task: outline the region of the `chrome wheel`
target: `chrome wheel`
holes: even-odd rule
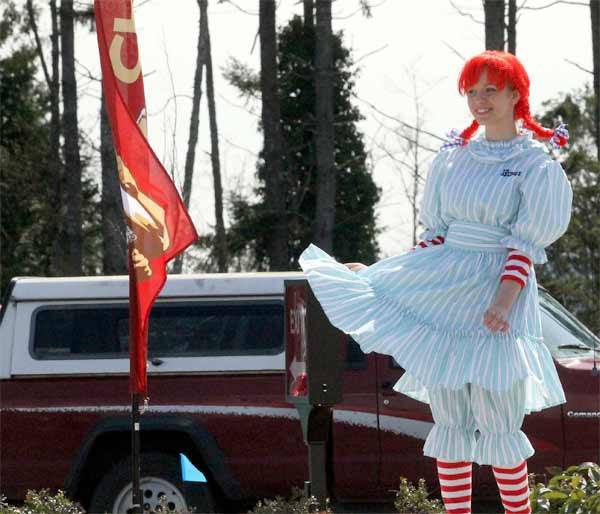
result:
[[[142,491],[142,508],[143,512],[147,512],[151,511],[168,513],[188,508],[182,491],[172,483],[166,480],[156,477],[149,476],[141,478],[140,483],[140,488]],[[111,512],[114,514],[132,513],[133,498],[132,497],[132,484],[131,482],[117,495]],[[160,500],[164,496],[167,504],[163,507]]]

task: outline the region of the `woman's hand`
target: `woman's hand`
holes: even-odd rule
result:
[[[483,324],[492,331],[500,330],[506,333],[510,328],[508,320],[508,315],[517,299],[521,290],[521,286],[516,282],[512,280],[501,280],[496,296],[492,304],[485,312],[483,318]]]
[[[350,269],[352,271],[358,271],[367,267],[367,266],[361,263],[357,263],[353,262],[354,263],[344,263],[344,265]]]
[[[484,325],[489,329],[494,332],[498,330],[503,332],[507,332],[509,328],[508,315],[508,309],[505,308],[496,304],[495,304],[488,308],[485,312],[483,318]]]

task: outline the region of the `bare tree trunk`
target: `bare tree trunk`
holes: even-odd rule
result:
[[[40,59],[45,78],[50,94],[50,141],[48,159],[48,170],[55,181],[55,189],[51,192],[52,198],[53,211],[48,213],[49,219],[49,233],[56,235],[59,228],[61,208],[63,170],[60,155],[60,105],[59,44],[58,15],[56,5],[56,0],[50,0],[52,33],[50,37],[51,41],[51,72],[47,66],[38,30],[33,0],[27,0],[26,5],[30,28],[33,33],[36,44],[36,50]],[[53,274],[60,274],[61,268],[58,264],[61,253],[60,239],[54,236],[52,244],[52,255],[50,267]]]
[[[200,9],[196,65],[193,88],[192,111],[191,115],[187,151],[186,156],[182,197],[186,209],[189,209],[192,187],[196,148],[198,140],[199,128],[199,117],[200,105],[202,94],[202,87],[203,72],[206,61],[206,38],[202,28],[204,24],[203,16],[206,10],[201,6],[208,0],[198,0],[199,11]],[[174,273],[182,273],[183,265],[184,252],[175,258],[172,271]]]
[[[314,0],[303,0],[304,16],[304,22],[305,26],[310,26],[310,27],[314,26]]]
[[[81,215],[82,197],[82,169],[79,150],[77,104],[77,87],[75,73],[74,34],[74,21],[73,0],[62,0],[60,12],[62,63],[63,122],[65,171],[64,189],[66,209],[64,223],[64,249],[65,253],[62,272],[67,275],[78,275],[82,273],[82,219]]]
[[[483,4],[485,17],[485,46],[486,50],[504,50],[505,44],[504,28],[505,24],[504,18],[505,12],[505,0],[483,0]]]
[[[200,6],[202,11],[201,18],[202,22],[201,31],[205,34],[206,58],[207,99],[208,104],[211,144],[211,157],[213,176],[215,200],[215,212],[216,224],[215,228],[216,236],[216,248],[218,268],[219,272],[227,272],[228,252],[224,226],[223,211],[223,192],[221,180],[218,135],[212,62],[210,35],[209,29],[207,9],[208,0],[200,0]]]
[[[316,207],[313,235],[315,243],[327,252],[332,252],[333,244],[333,232],[335,216],[336,174],[334,155],[334,130],[333,119],[334,115],[333,64],[331,0],[316,0],[316,28],[315,73],[316,103],[315,109],[316,125],[316,170],[317,174]]]
[[[52,82],[50,87],[51,105],[50,140],[50,145],[52,173],[55,181],[55,187],[51,194],[53,195],[55,210],[52,227],[55,235],[59,233],[60,214],[63,210],[63,190],[64,172],[60,150],[61,123],[60,110],[60,79],[59,68],[60,64],[59,27],[59,17],[56,0],[50,0],[51,20],[52,31],[51,39]],[[59,274],[61,268],[59,263],[63,261],[60,237],[54,237],[52,252],[52,274]]]
[[[597,0],[590,0],[590,8],[592,37],[593,59],[593,84],[595,100],[595,109],[594,113],[595,129],[595,140],[597,148],[597,157],[600,161],[600,2]]]
[[[516,55],[516,23],[517,7],[516,0],[508,0],[508,18],[507,31],[508,47],[508,51],[514,55]]]
[[[102,88],[101,109],[101,150],[102,185],[101,206],[102,230],[103,260],[103,275],[127,274],[127,249],[125,224],[114,149],[111,130],[105,106],[104,90]]]
[[[268,253],[270,261],[269,269],[273,271],[280,271],[289,269],[289,261],[287,240],[288,236],[284,182],[282,173],[283,167],[283,137],[281,131],[281,114],[277,73],[276,11],[275,0],[259,0],[259,30],[261,54],[261,75],[262,120],[264,139],[264,145],[266,201],[270,211],[272,223],[272,229],[268,243]]]
[[[413,208],[413,246],[417,244],[417,221],[418,217],[417,206],[417,198],[419,190],[420,166],[419,157],[420,159],[420,134],[423,123],[422,124],[420,104],[417,89],[416,75],[413,75],[413,86],[415,106],[416,116],[414,134],[414,144],[409,142],[409,148],[414,146],[413,155],[413,197],[414,201],[412,202]]]

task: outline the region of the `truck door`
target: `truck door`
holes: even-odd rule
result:
[[[376,353],[365,355],[355,341],[349,337],[341,339],[347,341],[347,350],[346,365],[343,377],[343,402],[334,406],[331,441],[333,479],[332,484],[336,498],[342,501],[372,501],[378,495],[378,479],[379,451],[376,386]]]
[[[377,388],[379,431],[381,458],[379,484],[383,495],[393,500],[395,494],[392,490],[398,489],[400,476],[404,476],[416,486],[420,477],[426,478],[428,490],[432,491],[440,486],[436,481],[435,460],[422,455],[422,450],[425,439],[434,424],[429,405],[392,390],[394,385],[405,372],[390,355],[377,354]]]
[[[562,406],[565,442],[563,467],[567,467],[585,462],[597,462],[600,458],[600,375],[592,373],[594,359],[589,357],[564,359],[559,364],[559,375],[565,391],[567,402]],[[557,411],[556,416],[560,416]]]

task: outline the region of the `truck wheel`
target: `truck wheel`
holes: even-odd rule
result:
[[[178,456],[172,454],[155,452],[141,454],[141,465],[140,488],[142,492],[142,499],[143,511],[153,510],[160,505],[159,499],[164,495],[167,500],[168,512],[196,507],[196,512],[216,513],[216,504],[208,483],[184,483],[182,479]],[[130,514],[132,505],[132,480],[131,475],[132,459],[130,455],[118,462],[102,477],[93,493],[89,509],[89,514]]]

